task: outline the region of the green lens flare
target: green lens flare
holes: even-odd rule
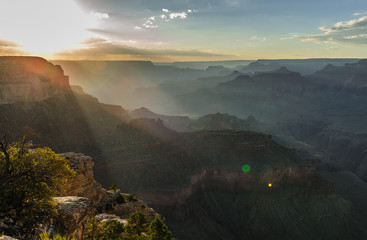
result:
[[[242,170],[244,173],[248,173],[250,170],[250,166],[247,164],[246,164],[242,166]]]

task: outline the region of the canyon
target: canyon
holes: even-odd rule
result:
[[[37,134],[31,138],[36,146],[49,146],[57,152],[78,152],[91,156],[95,161],[94,172],[96,180],[106,187],[115,182],[123,192],[134,193],[166,218],[167,225],[178,239],[311,239],[347,239],[351,236],[357,239],[365,239],[367,232],[363,226],[367,221],[367,217],[356,199],[346,197],[344,188],[340,187],[340,178],[356,188],[357,182],[345,176],[335,179],[337,174],[323,164],[312,164],[311,159],[300,158],[296,149],[277,144],[279,135],[292,131],[292,137],[306,143],[317,143],[321,138],[314,138],[323,128],[310,133],[307,129],[315,129],[317,125],[306,129],[305,124],[297,131],[298,125],[283,124],[280,132],[275,131],[276,125],[265,124],[257,116],[244,119],[219,113],[196,120],[180,116],[174,118],[163,114],[155,115],[147,109],[129,111],[120,106],[100,103],[98,99],[87,94],[79,87],[70,87],[60,67],[51,64],[44,60],[42,64],[56,70],[40,76],[37,71],[30,73],[30,80],[16,81],[11,84],[23,86],[24,81],[44,81],[58,88],[44,94],[42,85],[36,85],[35,96],[31,98],[15,97],[0,104],[1,130],[10,132],[15,136],[22,136],[24,127],[29,127]],[[290,100],[290,93],[311,93],[315,88],[302,76],[284,68],[257,76],[239,76],[228,82],[218,84],[214,90],[197,90],[203,94],[194,96],[200,99],[233,89],[244,92],[248,86],[255,92],[263,87],[269,93],[281,92]],[[27,68],[10,58],[3,57],[2,64],[10,65],[20,74],[29,74]],[[327,144],[330,153],[339,147],[327,139],[321,142],[320,148]],[[87,176],[90,188],[100,189],[97,185]],[[22,61],[37,62],[38,58],[18,58]],[[282,84],[277,84],[268,78],[275,75]],[[100,194],[90,193],[89,198],[99,200]],[[285,118],[295,113],[291,112],[273,119]],[[273,99],[284,99],[283,95],[272,95]],[[244,165],[251,167],[249,172],[242,171]],[[361,172],[360,177],[365,177],[361,167],[354,167]],[[62,80],[62,84],[55,84],[54,79]],[[364,158],[360,158],[360,165],[364,167]],[[80,168],[92,167],[88,162]],[[350,141],[353,146],[356,139],[352,136]],[[226,99],[231,95],[222,95],[221,100]],[[176,122],[183,122],[185,127],[178,129],[181,124]],[[364,183],[358,182],[360,188],[364,188]],[[263,129],[269,133],[255,132]],[[0,90],[2,79],[12,79],[0,77]]]

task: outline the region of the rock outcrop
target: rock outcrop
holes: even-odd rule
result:
[[[70,185],[63,197],[56,197],[54,198],[58,206],[58,215],[53,224],[49,226],[47,231],[51,233],[59,233],[63,235],[73,236],[77,239],[84,239],[87,222],[92,216],[101,221],[111,219],[117,220],[123,223],[127,222],[127,220],[134,212],[142,212],[146,214],[148,221],[152,221],[157,213],[145,203],[132,194],[121,193],[120,190],[106,190],[94,179],[93,170],[94,163],[91,157],[85,155],[80,153],[75,153],[70,152],[61,154],[61,155],[68,159],[70,165],[77,173],[75,177],[71,180]]]
[[[94,205],[98,204],[106,193],[106,191],[101,184],[94,179],[93,170],[94,163],[91,157],[85,155],[80,153],[73,153],[71,152],[67,153],[60,154],[69,160],[70,165],[78,174],[71,180],[70,184],[70,188],[65,192],[64,196],[75,196],[84,197],[88,198],[90,202]]]
[[[362,59],[355,63],[347,63],[342,66],[335,66],[331,64],[326,65],[323,69],[317,71],[312,75],[309,76],[309,78],[315,81],[318,81],[326,85],[332,85],[348,87],[355,88],[363,88],[367,87],[367,59]]]
[[[245,119],[241,119],[233,115],[219,113],[206,115],[194,120],[186,116],[171,116],[158,114],[153,112],[146,108],[142,107],[142,108],[134,110],[129,112],[129,116],[134,120],[139,119],[140,123],[144,122],[148,123],[150,121],[148,119],[156,119],[156,123],[163,123],[166,127],[175,131],[182,132],[190,132],[204,130],[245,130],[260,131],[262,130],[259,123],[252,115]],[[147,127],[149,127],[147,123]]]
[[[351,211],[351,206],[349,202],[337,196],[332,185],[318,176],[312,167],[293,167],[267,171],[263,173],[247,173],[218,169],[206,169],[192,177],[190,186],[181,190],[173,191],[142,193],[141,198],[151,200],[149,204],[160,210],[170,221],[171,227],[175,232],[177,237],[181,239],[310,239],[336,239],[345,234],[346,225]],[[339,230],[330,227],[330,222],[339,226]],[[299,226],[310,231],[298,231]]]
[[[165,130],[159,121],[150,121],[125,124],[99,103],[97,99],[84,94],[70,94],[66,97],[58,96],[41,101],[24,104],[19,102],[0,105],[0,118],[16,127],[30,126],[41,133],[41,138],[35,143],[49,146],[58,152],[75,151],[98,157],[96,175],[106,187],[115,181],[125,192],[134,192],[145,200],[153,203],[164,213],[168,213],[167,223],[169,227],[180,232],[180,239],[340,239],[346,228],[344,222],[350,225],[359,218],[350,219],[350,203],[335,195],[330,185],[315,177],[313,171],[308,168],[297,167],[299,160],[294,150],[283,147],[273,141],[269,135],[259,133],[239,131],[203,131],[192,133],[175,134],[174,138],[161,138],[148,131],[152,127],[156,127],[156,131]],[[302,77],[284,72],[274,74],[282,79],[265,78],[266,74],[249,77],[241,77],[211,89],[199,91],[197,96],[187,96],[195,108],[203,105],[209,113],[220,111],[219,106],[232,112],[235,102],[243,115],[248,117],[249,111],[269,111],[278,117],[298,111],[304,106],[319,106],[322,100],[337,100],[338,96],[331,98],[314,98],[313,88],[308,86]],[[92,187],[98,187],[91,178],[91,166],[87,157],[70,155],[68,159],[74,159],[80,182],[74,182],[70,192],[80,197],[88,196],[92,199],[89,207],[78,206],[78,201],[69,202],[81,211],[70,221],[79,221],[79,217],[96,214],[100,219],[109,217],[122,220],[135,210],[151,211],[146,205],[131,195],[115,191],[102,190],[94,193]],[[70,226],[61,223],[64,232],[78,232],[78,229],[65,229],[71,227],[83,227],[81,219],[80,225]],[[244,164],[252,165],[250,174],[241,173]],[[309,96],[305,101],[295,101],[300,93]],[[6,212],[2,217],[8,222],[14,221]],[[271,189],[267,187],[269,177],[274,185]],[[227,104],[220,104],[223,99],[228,99]],[[60,213],[65,213],[65,219],[68,211],[60,209]],[[324,92],[319,92],[319,96],[325,96]],[[357,102],[363,102],[364,98],[359,98]],[[295,103],[290,106],[281,103]],[[295,172],[294,176],[286,173]],[[214,112],[208,103],[212,104]]]
[[[85,238],[88,220],[94,217],[98,221],[105,221],[113,219],[125,224],[127,223],[127,219],[134,213],[141,212],[146,215],[148,222],[153,221],[157,213],[144,202],[132,194],[121,193],[119,189],[106,191],[94,178],[92,169],[94,164],[92,158],[83,154],[69,152],[60,154],[69,160],[69,164],[76,172],[76,174],[70,183],[70,187],[66,191],[64,196],[53,197],[57,205],[56,208],[58,213],[56,217],[48,219],[34,225],[38,226],[30,232],[25,231],[22,227],[27,225],[27,219],[22,216],[17,216],[16,211],[12,210],[6,213],[0,212],[0,231],[23,240],[38,239],[38,235],[44,231],[51,235],[58,234],[65,236],[71,236],[79,240]]]
[[[17,239],[7,236],[2,236],[1,235],[0,240],[17,240]]]
[[[40,101],[58,95],[63,94],[70,89],[68,76],[65,76],[61,67],[56,65],[56,66],[48,62],[44,59],[35,57],[0,57],[0,104],[5,104],[19,102],[25,102]]]
[[[66,197],[56,197],[54,198],[59,208],[58,212],[58,216],[55,221],[56,223],[55,231],[69,236],[74,236],[78,239],[82,239],[84,235],[86,227],[87,220],[94,215],[93,206],[88,199],[88,198],[72,196],[68,196]],[[51,229],[49,229],[49,232],[52,232]]]

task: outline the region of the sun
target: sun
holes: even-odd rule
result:
[[[1,6],[2,12],[0,16],[0,39],[11,41],[16,43],[22,47],[25,51],[35,54],[50,54],[69,49],[75,48],[81,42],[91,37],[96,36],[87,30],[97,26],[98,19],[90,13],[84,11],[72,0],[2,0]]]

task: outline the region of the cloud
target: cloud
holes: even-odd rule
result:
[[[20,47],[20,45],[16,43],[9,41],[0,39],[0,47]]]
[[[323,27],[318,28],[325,33],[319,34],[291,34],[291,39],[299,39],[303,41],[311,41],[320,43],[335,44],[340,44],[363,45],[367,44],[367,16],[364,16],[357,19],[350,20],[348,21],[335,23],[331,28]]]
[[[18,44],[13,42],[1,39],[0,40],[0,55],[25,55],[29,54],[21,49],[21,45]]]
[[[189,9],[186,11],[178,12],[174,12],[168,13],[171,12],[167,9],[163,8],[162,11],[167,14],[162,14],[157,16],[153,16],[144,19],[144,23],[140,26],[135,26],[134,29],[137,30],[141,30],[141,28],[150,29],[159,27],[159,22],[169,22],[176,19],[186,19],[190,14],[197,13],[198,11],[194,9]]]
[[[231,57],[231,55],[226,55],[218,53],[206,51],[202,51],[190,49],[168,49],[149,47],[151,48],[140,48],[128,45],[124,42],[112,42],[108,41],[100,42],[97,41],[92,44],[88,44],[83,48],[65,51],[55,54],[55,57],[61,59],[75,58],[76,55],[82,59],[108,59],[108,57],[112,55],[114,56],[118,55],[122,57],[130,56],[138,58],[148,58],[155,59],[170,56],[208,57]],[[129,43],[134,44],[134,42],[128,41]]]
[[[87,39],[81,42],[80,44],[86,45],[100,43],[107,42],[108,40],[109,39],[101,38],[91,38]]]
[[[105,13],[95,12],[91,12],[92,17],[93,16],[99,20],[108,19],[110,18],[109,14]]]
[[[117,9],[124,9],[131,12],[139,9],[148,9],[154,12],[162,11],[162,9],[172,10],[176,11],[179,9],[192,8],[205,10],[209,7],[221,9],[227,8],[238,7],[247,6],[247,3],[252,0],[137,0],[133,1],[123,0],[111,0],[109,1],[104,1],[109,5],[110,5]],[[96,6],[100,6],[102,1],[100,0],[78,0],[79,2],[83,2],[83,5],[87,6],[91,9],[96,9]]]
[[[367,11],[362,11],[364,12],[359,12],[352,14],[355,16],[366,15],[367,13]]]
[[[253,36],[249,39],[256,41],[265,41],[268,39],[265,37],[261,37],[254,35],[256,36]]]
[[[26,52],[18,48],[10,47],[6,47],[0,46],[0,56],[20,56],[29,55],[29,52]]]
[[[148,29],[151,28],[156,28],[159,26],[155,23],[156,17],[154,16],[150,17],[141,25],[144,27]]]
[[[227,0],[226,1],[229,6],[236,6],[240,4],[240,2],[239,1]]]
[[[185,12],[177,12],[169,14],[169,18],[172,19],[177,19],[175,18],[182,19],[186,19],[187,17],[187,13]]]
[[[352,20],[345,22],[339,22],[335,24],[332,28],[328,29],[324,27],[321,27],[320,29],[325,31],[329,31],[348,30],[359,29],[363,28],[366,29],[367,25],[367,16],[365,16],[358,19]]]

